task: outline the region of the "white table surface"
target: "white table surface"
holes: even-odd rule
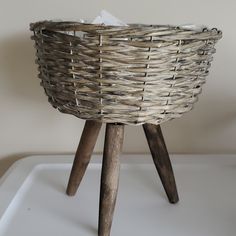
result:
[[[180,198],[180,202],[175,205],[169,204],[150,156],[134,155],[122,156],[122,163],[119,190],[112,229],[111,236],[152,236],[156,235],[165,236],[236,236],[236,155],[172,155],[173,164]],[[45,236],[49,235],[64,236],[97,236],[97,228],[99,193],[100,172],[101,168],[101,157],[94,155],[76,196],[68,197],[65,193],[73,156],[53,156],[31,156],[15,163],[0,181],[0,236]]]

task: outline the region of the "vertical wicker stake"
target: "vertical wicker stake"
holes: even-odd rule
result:
[[[100,198],[99,213],[99,221],[98,236],[109,236],[111,228],[116,199],[118,187],[119,180],[120,162],[119,155],[121,151],[123,143],[124,129],[124,125],[120,124],[107,124],[106,129],[105,141],[104,148],[102,169],[101,182]]]

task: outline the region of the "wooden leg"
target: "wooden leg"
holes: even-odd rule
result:
[[[74,196],[78,188],[83,177],[89,162],[99,133],[102,123],[90,120],[87,120],[84,127],[80,142],[75,155],[74,161],[69,180],[66,193],[70,196]]]
[[[99,211],[99,215],[98,236],[109,236],[111,228],[116,199],[118,188],[119,178],[120,162],[119,155],[121,151],[123,142],[124,132],[124,125],[120,124],[107,124],[106,129],[104,149],[103,158],[102,170],[101,179],[100,200]]]
[[[163,185],[167,195],[170,203],[177,203],[179,199],[174,176],[171,163],[167,149],[165,144],[160,125],[146,124],[144,124],[143,127],[148,143],[153,159],[155,165],[158,172]]]

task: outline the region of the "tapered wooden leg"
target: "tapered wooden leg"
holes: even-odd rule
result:
[[[75,194],[78,188],[83,177],[89,162],[99,133],[102,123],[90,120],[87,120],[84,127],[80,141],[79,145],[76,152],[73,165],[68,184],[66,193],[70,196],[76,195]]]
[[[118,188],[119,178],[120,162],[119,155],[121,151],[123,142],[124,130],[124,125],[120,124],[107,124],[106,129],[104,149],[103,158],[101,179],[100,200],[99,211],[99,215],[98,236],[109,236],[111,228],[116,199]]]
[[[164,140],[161,129],[160,125],[146,124],[143,125],[144,130],[149,146],[153,159],[155,165],[158,172],[164,188],[168,197],[170,203],[175,203],[179,201],[174,175],[172,168],[171,162],[169,156]]]

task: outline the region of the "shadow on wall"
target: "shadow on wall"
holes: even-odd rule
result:
[[[175,153],[197,153],[201,154],[214,153],[235,153],[235,149],[231,142],[233,131],[232,129],[236,123],[236,109],[232,111],[232,105],[236,103],[236,96],[230,96],[230,93],[222,99],[221,97],[212,97],[206,94],[208,92],[205,90],[203,99],[200,98],[199,102],[192,111],[180,118],[169,122],[163,125],[164,131],[164,135],[167,139],[167,145],[170,144],[169,147]],[[226,131],[229,131],[232,130],[232,132],[226,133]]]
[[[34,153],[26,152],[24,153],[18,153],[7,156],[4,158],[0,160],[0,178],[2,177],[12,164],[17,161],[27,157],[29,156],[36,155],[48,155],[51,153]],[[59,153],[53,152],[52,155],[71,155],[71,153]]]
[[[33,42],[30,38],[30,33],[24,32],[26,33],[16,34],[10,37],[1,41],[0,42],[0,49],[1,53],[0,58],[0,70],[2,75],[1,78],[7,90],[7,93],[17,99],[29,99],[33,102],[38,103],[45,102],[42,100],[43,96],[43,88],[39,89],[40,82],[37,78],[37,67],[35,63],[35,52],[33,46]]]
[[[34,42],[30,39],[31,33],[27,31],[16,34],[6,37],[0,37],[0,82],[1,86],[0,89],[2,93],[1,95],[2,101],[0,101],[0,106],[5,103],[11,105],[16,101],[18,105],[24,107],[24,104],[27,100],[27,105],[26,109],[30,110],[33,107],[38,107],[38,109],[44,109],[41,116],[45,115],[45,111],[49,105],[43,89],[40,85],[40,81],[37,77],[38,71],[35,62],[36,57],[35,56]],[[17,160],[32,153],[14,153],[16,154],[1,156],[0,159],[0,176]],[[55,109],[50,109],[56,112],[48,112],[47,117],[41,117],[44,119],[48,119],[46,121],[54,124],[56,119],[58,120],[58,113]],[[17,107],[13,106],[6,109],[18,109],[13,113],[17,121],[17,110],[24,113]],[[8,131],[11,135],[15,135],[8,123],[0,124],[9,128]],[[6,113],[0,115],[7,117],[10,115]],[[16,134],[20,141],[20,134]],[[4,133],[0,137],[0,138],[4,138]],[[18,124],[21,125],[28,125],[26,124]],[[11,140],[7,141],[11,143]]]
[[[4,158],[0,160],[0,179],[3,175],[14,162],[23,158],[32,154],[28,153],[19,153],[17,154],[13,154]]]

